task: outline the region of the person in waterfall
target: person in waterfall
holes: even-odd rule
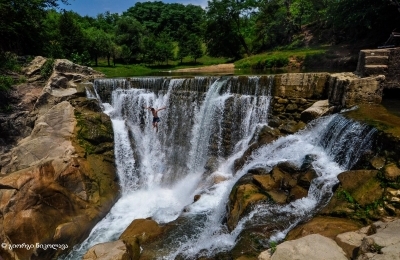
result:
[[[160,122],[160,118],[158,116],[158,112],[162,110],[166,109],[166,107],[161,107],[163,108],[156,109],[152,107],[143,107],[146,109],[150,110],[152,112],[153,118],[153,123],[152,121],[153,128],[156,128],[156,132],[158,132],[158,122]]]

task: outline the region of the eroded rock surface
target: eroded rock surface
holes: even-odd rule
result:
[[[0,240],[9,245],[27,244],[35,246],[28,248],[12,248],[8,246],[0,248],[0,254],[3,259],[51,259],[59,255],[67,253],[74,245],[83,241],[89,233],[91,229],[109,210],[117,198],[119,190],[115,173],[113,145],[113,133],[110,118],[102,113],[98,103],[94,100],[87,100],[76,85],[81,81],[100,75],[87,68],[63,60],[54,62],[57,70],[63,73],[67,80],[60,80],[58,72],[53,72],[53,76],[48,81],[52,88],[74,88],[75,91],[66,92],[62,96],[39,89],[42,83],[38,81],[40,68],[45,63],[44,58],[38,57],[25,71],[30,83],[16,86],[16,90],[33,90],[20,92],[17,99],[21,102],[14,107],[24,114],[24,119],[31,119],[32,125],[24,128],[22,136],[5,139],[7,147],[0,150],[0,165],[1,169],[0,182]],[[55,244],[64,246],[50,249],[36,246],[37,244],[44,245]]]

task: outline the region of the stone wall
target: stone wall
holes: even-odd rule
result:
[[[385,49],[380,49],[362,50],[360,51],[356,74],[362,78],[372,76],[380,75],[384,75],[386,79],[383,85],[384,88],[400,88],[400,48],[389,48]]]

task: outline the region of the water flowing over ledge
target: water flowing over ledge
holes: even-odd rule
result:
[[[277,240],[283,239],[286,233],[301,221],[310,217],[328,201],[331,195],[332,186],[337,183],[337,175],[355,164],[362,152],[369,149],[375,130],[337,115],[329,116],[313,121],[302,131],[279,139],[254,151],[243,167],[235,173],[233,166],[235,159],[240,158],[258,129],[267,124],[273,76],[244,78],[232,77],[200,77],[184,79],[158,78],[104,79],[95,81],[94,93],[88,92],[100,101],[104,110],[112,119],[114,131],[116,164],[121,187],[122,196],[109,213],[92,231],[86,241],[76,247],[66,259],[77,259],[95,244],[116,240],[133,219],[150,217],[160,223],[167,223],[181,217],[182,221],[180,227],[170,234],[171,239],[163,244],[159,254],[159,259],[175,259],[178,255],[186,259],[194,259],[200,256],[211,256],[219,252],[229,250],[234,246],[241,231],[248,226],[276,222],[280,227],[270,239]],[[313,166],[319,176],[312,183],[307,197],[282,206],[267,204],[258,205],[247,216],[243,218],[232,232],[228,232],[223,220],[226,213],[226,205],[231,188],[248,170],[259,167],[269,170],[279,162],[289,161],[300,167],[305,155],[315,155]],[[142,107],[168,107],[158,113],[161,119],[158,134],[152,127],[150,113]],[[215,183],[211,180],[219,175],[226,181]],[[193,197],[196,193],[203,195],[193,204]]]

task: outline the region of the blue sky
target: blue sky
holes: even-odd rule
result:
[[[98,13],[103,13],[109,11],[112,13],[118,13],[120,14],[125,11],[130,7],[134,6],[138,2],[145,2],[147,1],[127,0],[68,0],[69,5],[63,5],[60,1],[59,3],[60,7],[67,10],[71,10],[83,16],[87,15],[89,16],[96,17]],[[185,5],[190,4],[202,6],[204,9],[207,5],[207,0],[165,0],[161,2],[168,3],[179,3]]]

